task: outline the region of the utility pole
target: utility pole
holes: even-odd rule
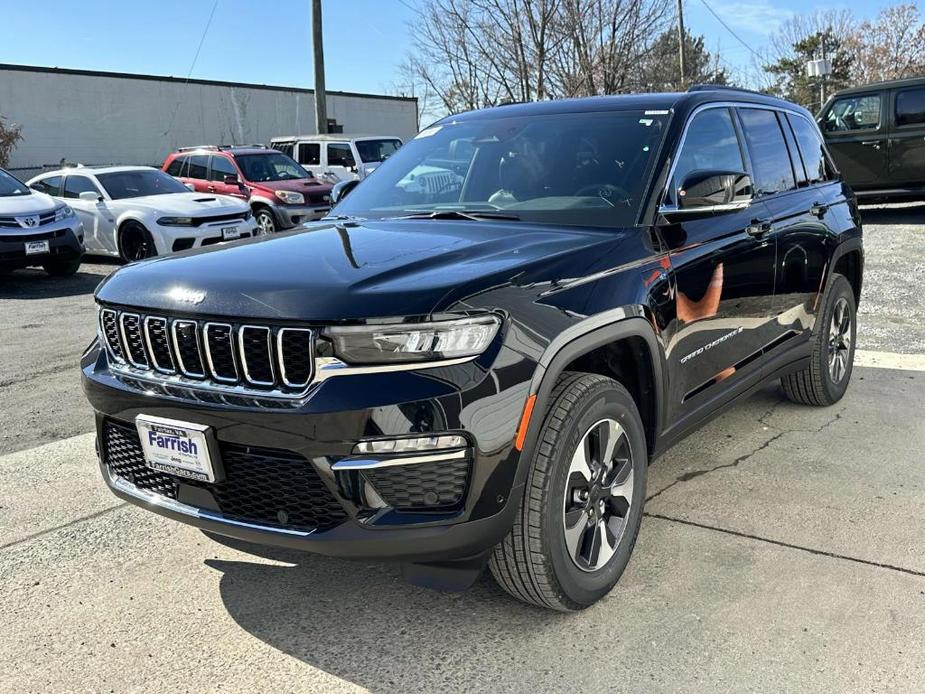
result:
[[[825,86],[826,76],[826,72],[823,72],[821,76],[820,85],[820,107],[824,106],[826,99],[826,91]],[[821,56],[824,66],[826,62],[826,41],[828,29],[822,33],[821,42]]]
[[[680,72],[680,85],[683,90],[686,85],[686,70],[685,47],[685,34],[683,16],[683,0],[677,0],[678,26],[679,48]]]
[[[314,73],[314,90],[315,112],[317,132],[323,134],[328,132],[327,121],[324,58],[323,46],[322,13],[321,0],[312,0],[312,29]]]

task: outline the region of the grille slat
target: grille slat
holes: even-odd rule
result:
[[[99,317],[100,339],[110,355],[113,366],[130,376],[163,382],[165,387],[190,388],[246,395],[271,395],[275,397],[292,397],[304,395],[315,378],[315,342],[313,329],[209,321],[204,319],[178,318],[161,315],[149,315],[101,307]]]
[[[345,521],[348,517],[342,506],[330,492],[311,463],[303,457],[288,451],[221,443],[219,447],[225,475],[224,481],[214,484],[175,477],[146,467],[136,428],[107,418],[103,423],[102,446],[104,462],[112,473],[145,490],[173,499],[183,500],[183,487],[195,487],[209,492],[223,516],[231,519],[294,530],[327,530]]]

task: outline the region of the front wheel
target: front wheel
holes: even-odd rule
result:
[[[157,256],[157,251],[154,241],[149,231],[139,223],[129,223],[123,229],[120,235],[120,256],[126,262],[134,262]]]
[[[277,229],[276,222],[272,212],[266,208],[260,208],[255,212],[256,231],[255,235],[260,236],[275,233]]]
[[[67,260],[57,259],[48,261],[43,264],[43,268],[48,275],[55,276],[66,277],[74,275],[78,270],[81,264],[81,258]]]
[[[489,569],[502,588],[521,601],[561,611],[581,610],[595,603],[614,587],[628,563],[640,526],[645,497],[648,457],[643,425],[632,395],[618,381],[598,375],[569,372],[561,377],[551,395],[551,405],[541,429],[517,518],[509,535],[493,550]]]

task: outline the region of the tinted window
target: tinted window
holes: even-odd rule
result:
[[[810,183],[820,182],[828,179],[822,139],[816,127],[806,119],[798,116],[789,115],[788,118],[797,140],[807,176]]]
[[[294,146],[294,142],[290,141],[282,142],[271,143],[271,148],[279,151],[289,156],[293,155]]]
[[[92,192],[98,195],[99,191],[90,179],[85,176],[75,175],[68,175],[65,180],[64,193],[64,198],[79,198],[80,192]]]
[[[705,110],[695,115],[688,128],[675,170],[673,190],[677,190],[686,176],[694,171],[705,170],[736,172],[744,172],[745,168],[739,143],[729,110],[713,108]]]
[[[183,176],[181,172],[184,164],[186,161],[186,157],[175,157],[171,162],[166,169],[166,173],[172,176],[178,177]]]
[[[188,172],[186,176],[193,179],[199,179],[203,180],[207,179],[208,165],[209,156],[205,155],[194,155],[189,157],[189,163]]]
[[[61,196],[61,188],[62,176],[52,176],[35,182],[31,186],[33,189],[53,196]]]
[[[225,176],[236,176],[237,178],[238,173],[233,163],[227,158],[223,156],[213,156],[211,159],[211,169],[210,180],[215,181],[223,181]]]
[[[795,186],[795,182],[790,158],[784,138],[775,113],[769,110],[747,108],[739,110],[745,138],[753,168],[753,183],[757,195],[770,194],[791,189]]]
[[[156,169],[138,169],[102,174],[98,174],[97,178],[112,199],[119,199],[173,193],[188,193],[189,191],[184,185],[164,172]]]
[[[423,215],[451,211],[499,214],[508,234],[517,234],[519,221],[610,228],[635,225],[656,152],[661,144],[669,114],[626,111],[499,116],[485,112],[477,118],[447,119],[423,131],[388,158],[337,206],[336,213],[367,218],[387,218],[412,214]],[[434,232],[432,224],[421,224],[421,233]]]
[[[877,129],[880,122],[880,109],[881,101],[879,95],[859,95],[857,96],[843,97],[835,100],[827,113],[823,122],[823,129],[828,132],[836,132]]]
[[[365,140],[357,141],[355,144],[359,157],[362,162],[381,162],[396,152],[401,146],[401,141],[396,139],[384,139],[382,140]]]
[[[305,165],[320,165],[320,145],[317,143],[300,143],[298,151],[298,163]]]
[[[779,126],[784,135],[791,162],[791,169],[795,176],[797,186],[800,187],[807,185],[807,177],[793,131],[787,121],[787,115],[779,111],[776,115],[778,120]]]
[[[328,166],[337,166],[350,167],[355,166],[355,161],[349,144],[343,143],[332,143],[327,145],[327,162]]]
[[[921,124],[925,123],[925,89],[911,89],[898,92],[896,96],[896,124],[901,126],[904,125]]]
[[[261,182],[291,180],[308,178],[310,174],[291,158],[277,151],[272,151],[270,153],[260,154],[236,155],[236,161],[242,172],[246,181]]]
[[[27,195],[31,193],[28,187],[18,179],[4,171],[0,169],[0,197]]]

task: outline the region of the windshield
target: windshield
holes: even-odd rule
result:
[[[6,197],[30,194],[28,187],[23,183],[11,175],[0,169],[0,197]]]
[[[556,224],[612,227],[633,225],[638,214],[644,189],[669,116],[665,114],[648,115],[638,110],[514,117],[481,118],[460,122],[446,121],[425,130],[386,161],[373,176],[361,184],[335,208],[338,214],[369,218],[382,218],[438,211],[476,211],[502,213],[504,218]]]
[[[153,195],[191,192],[185,186],[174,178],[161,171],[153,170],[133,170],[101,174],[96,175],[99,181],[113,200]]]
[[[274,152],[265,154],[259,154],[237,155],[235,158],[247,181],[259,182],[282,181],[307,178],[308,174],[305,169],[290,157],[280,152]]]
[[[375,162],[381,162],[396,152],[402,145],[401,141],[397,139],[384,139],[380,140],[359,140],[355,142],[356,149],[362,162],[366,163]]]

